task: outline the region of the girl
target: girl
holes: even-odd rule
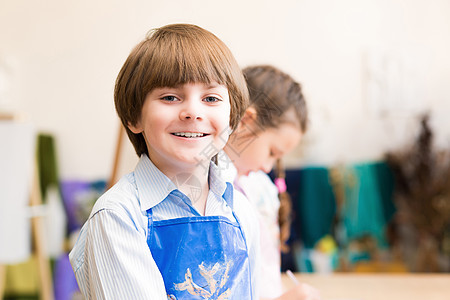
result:
[[[221,155],[220,162],[231,161],[226,168],[225,176],[228,181],[234,182],[235,187],[247,197],[258,212],[261,233],[262,267],[260,287],[260,296],[265,298],[290,299],[320,299],[317,290],[305,284],[300,284],[282,295],[280,264],[280,249],[286,249],[285,243],[289,237],[290,218],[291,212],[290,200],[287,195],[280,159],[284,155],[293,149],[299,142],[307,126],[307,113],[306,104],[301,90],[301,86],[288,75],[271,66],[255,66],[244,69],[250,96],[250,104],[237,128],[230,138]],[[278,160],[277,168],[279,175],[276,181],[277,185],[273,184],[267,174]]]

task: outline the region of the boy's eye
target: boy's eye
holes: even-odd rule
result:
[[[174,96],[165,96],[161,98],[164,100],[170,102],[176,101],[178,99]]]
[[[207,96],[209,97],[205,97],[204,100],[206,102],[217,102],[222,100],[218,98],[213,96]]]

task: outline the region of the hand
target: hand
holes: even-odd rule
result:
[[[299,283],[299,284],[295,286],[274,300],[319,300],[321,299],[320,292],[315,288],[308,284],[303,283]]]

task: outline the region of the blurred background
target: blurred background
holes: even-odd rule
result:
[[[309,109],[309,130],[298,148],[286,158],[288,190],[292,198],[295,218],[288,252],[283,255],[283,268],[303,272],[450,272],[450,266],[450,55],[450,2],[446,0],[269,0],[227,1],[185,0],[151,1],[137,0],[55,1],[0,0],[0,113],[2,128],[0,178],[4,182],[3,189],[32,191],[32,160],[25,159],[36,150],[41,206],[42,210],[15,214],[8,202],[16,196],[0,191],[0,263],[5,299],[33,298],[41,288],[35,242],[31,242],[30,217],[43,216],[45,255],[50,257],[55,299],[74,299],[76,289],[67,260],[67,253],[93,202],[104,190],[113,173],[119,138],[119,122],[113,106],[113,92],[115,79],[128,54],[150,29],[172,23],[193,23],[211,31],[227,44],[242,67],[257,64],[271,64],[290,74],[302,84]],[[136,159],[125,138],[119,174],[131,170]],[[6,165],[18,171],[13,155],[26,174],[17,185],[4,183],[11,174]],[[11,228],[18,228],[25,238],[11,237]]]

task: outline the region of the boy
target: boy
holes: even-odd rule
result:
[[[225,145],[231,130],[235,128],[248,103],[248,93],[242,73],[228,48],[213,34],[195,25],[173,24],[154,30],[129,55],[117,78],[114,97],[117,112],[140,159],[134,171],[124,177],[97,201],[88,220],[81,230],[78,240],[70,255],[71,262],[83,295],[89,299],[255,299],[258,235],[257,221],[248,202],[240,193],[234,192],[232,186],[220,178],[218,167],[210,161]]]

